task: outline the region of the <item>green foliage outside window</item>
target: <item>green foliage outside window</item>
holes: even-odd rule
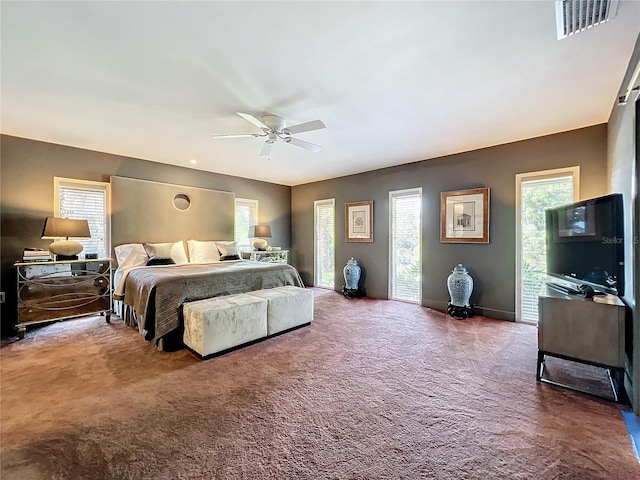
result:
[[[546,264],[545,209],[551,208],[573,202],[573,185],[571,177],[564,177],[549,181],[539,181],[523,182],[521,192],[521,230],[522,252],[521,262],[522,284],[522,315],[524,319],[537,321],[537,296],[545,280]]]

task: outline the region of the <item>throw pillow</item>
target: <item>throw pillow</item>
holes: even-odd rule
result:
[[[144,243],[143,245],[146,252],[150,259],[158,258],[162,258],[164,259],[168,258],[172,258],[171,252],[172,254],[173,243]]]
[[[237,243],[234,241],[221,241],[215,243],[221,255],[221,260],[226,260],[233,256],[238,257],[235,259],[239,259],[239,255],[237,247]]]

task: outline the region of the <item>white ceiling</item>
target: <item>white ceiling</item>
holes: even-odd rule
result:
[[[621,1],[616,19],[558,42],[556,36],[554,1],[340,2],[1,2],[1,133],[189,167],[193,158],[197,169],[293,185],[446,155],[607,122],[640,30],[640,1]],[[321,118],[328,128],[295,136],[325,147],[318,154],[278,141],[269,159],[258,157],[263,139],[251,138],[213,140],[211,134],[253,133],[259,130],[234,112],[280,114],[292,125]]]

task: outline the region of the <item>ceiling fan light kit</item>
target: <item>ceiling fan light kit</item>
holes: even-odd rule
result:
[[[312,152],[317,152],[321,150],[321,146],[293,137],[290,135],[326,128],[325,124],[320,119],[291,126],[286,126],[286,120],[280,116],[268,114],[263,116],[259,119],[249,114],[237,112],[238,115],[258,127],[262,133],[244,134],[214,135],[212,137],[217,139],[236,138],[250,138],[267,137],[258,156],[268,156],[275,142],[280,139],[287,143],[300,147]]]

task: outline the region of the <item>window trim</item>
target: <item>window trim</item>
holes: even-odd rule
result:
[[[421,305],[422,303],[423,288],[422,281],[423,255],[422,236],[423,222],[422,218],[423,214],[423,200],[422,187],[411,188],[389,191],[389,233],[388,270],[388,299],[396,301]],[[392,250],[393,246],[392,242],[393,234],[393,208],[392,203],[394,197],[408,196],[409,193],[417,194],[420,199],[420,224],[418,237],[420,272],[419,296],[419,300],[411,300],[394,298],[393,293],[394,289],[392,284],[393,276],[393,259]]]
[[[580,166],[573,166],[554,169],[516,174],[515,181],[516,185],[515,240],[516,259],[515,272],[515,318],[516,322],[527,323],[535,323],[522,319],[522,294],[521,281],[522,269],[521,265],[522,259],[521,225],[522,207],[521,203],[522,183],[547,180],[555,178],[566,177],[572,177],[573,181],[573,202],[577,201],[580,197]]]
[[[335,202],[335,198],[331,198],[314,201],[314,223],[313,227],[314,235],[314,257],[313,255],[314,263],[314,287],[335,290],[335,243],[334,244],[334,249],[333,253],[334,261],[334,285],[331,287],[320,285],[318,273],[317,262],[317,207],[323,205],[329,205],[333,208],[334,216],[333,228],[334,242],[335,242],[336,220]]]
[[[71,188],[89,190],[102,190],[105,194],[105,249],[107,258],[112,258],[111,237],[111,193],[110,188],[111,186],[109,182],[103,182],[54,176],[54,217],[60,217],[60,188]]]

